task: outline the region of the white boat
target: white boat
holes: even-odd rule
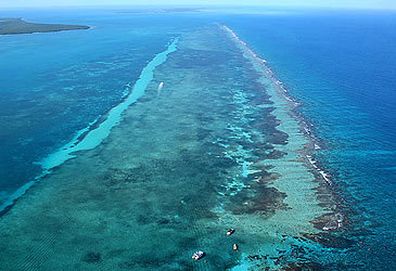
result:
[[[233,228],[229,229],[228,229],[226,233],[227,237],[228,236],[232,235],[235,231],[235,229],[231,229]]]
[[[160,82],[160,84],[158,86],[158,91],[161,91],[162,90],[164,86],[164,82]]]
[[[205,253],[202,251],[197,251],[192,255],[192,259],[197,260],[199,260],[205,256]]]

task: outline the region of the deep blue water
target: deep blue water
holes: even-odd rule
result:
[[[396,240],[394,226],[396,222],[396,78],[396,13],[386,12],[326,12],[291,12],[269,16],[252,15],[236,16],[228,22],[252,48],[267,60],[277,75],[285,84],[292,96],[303,104],[299,110],[314,127],[315,134],[321,138],[323,149],[316,153],[316,157],[332,175],[339,193],[345,200],[351,222],[345,234],[356,245],[345,253],[341,253],[340,258],[327,260],[334,263],[364,264],[365,270],[396,270]]]
[[[131,14],[106,11],[67,11],[62,12],[46,11],[9,11],[0,13],[0,17],[22,17],[32,21],[87,24],[96,27],[92,30],[0,37],[0,203],[19,186],[38,174],[40,167],[34,163],[65,144],[79,131],[121,101],[129,83],[135,82],[142,68],[155,54],[164,50],[169,40],[194,26],[214,22],[224,22],[234,29],[252,48],[267,60],[277,75],[285,84],[293,97],[302,103],[299,110],[313,126],[314,133],[320,138],[323,147],[315,156],[333,176],[336,191],[343,199],[349,222],[343,235],[355,244],[345,251],[338,250],[337,254],[319,255],[317,260],[326,263],[354,265],[362,263],[365,270],[396,270],[396,242],[394,226],[396,222],[395,200],[396,196],[396,99],[396,14],[388,12],[322,12],[288,12],[269,15],[201,15]]]

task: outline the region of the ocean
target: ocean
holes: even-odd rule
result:
[[[334,180],[336,193],[340,195],[349,212],[349,224],[344,235],[358,245],[346,253],[351,261],[369,270],[395,270],[395,238],[393,225],[396,221],[395,203],[396,195],[396,167],[396,138],[394,132],[396,125],[396,75],[393,67],[396,60],[395,33],[396,16],[394,12],[380,11],[376,12],[364,11],[341,11],[335,12],[317,11],[315,12],[294,12],[271,16],[246,16],[233,20],[230,24],[252,48],[267,60],[274,71],[292,95],[302,105],[298,110],[312,125],[313,133],[320,138],[323,148],[315,152],[316,157]]]
[[[0,17],[22,17],[29,21],[84,24],[92,26],[91,30],[0,37],[0,214],[0,270],[99,270],[249,270],[279,270],[396,270],[395,210],[396,148],[396,69],[396,13],[388,11],[287,10],[263,11],[209,11],[205,12],[172,10],[149,12],[135,9],[67,10],[61,12],[52,10],[2,11]],[[207,254],[206,259],[196,263],[189,261],[193,252],[202,248]],[[235,227],[236,233],[228,239],[223,238],[226,227]],[[335,231],[322,230],[338,220]],[[241,246],[237,253],[230,249],[233,241]]]
[[[67,145],[76,136],[77,131],[81,131],[98,121],[100,117],[121,101],[139,76],[141,70],[150,59],[164,48],[170,39],[182,31],[178,24],[162,24],[163,19],[148,15],[131,17],[118,11],[110,12],[97,11],[88,13],[71,11],[48,11],[7,11],[3,17],[18,17],[18,14],[31,21],[62,22],[89,24],[94,28],[90,31],[75,31],[55,33],[12,36],[1,36],[1,62],[0,66],[2,98],[1,103],[2,126],[0,161],[0,206],[17,189],[41,173],[40,163],[51,154]],[[108,14],[117,14],[118,16],[108,16]]]

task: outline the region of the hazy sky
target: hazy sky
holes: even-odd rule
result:
[[[396,0],[0,0],[0,7],[37,7],[44,6],[48,7],[55,6],[81,6],[114,5],[194,5],[261,5],[284,6],[297,6],[304,7],[308,6],[317,7],[332,7],[336,8],[340,7],[347,8],[365,8],[396,9]]]

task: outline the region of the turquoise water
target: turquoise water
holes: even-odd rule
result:
[[[289,91],[303,105],[297,110],[304,115],[312,125],[311,129],[318,138],[323,149],[315,151],[315,157],[331,176],[335,184],[334,189],[340,198],[339,203],[349,214],[349,221],[346,229],[338,234],[350,240],[346,251],[342,252],[338,261],[331,254],[326,262],[332,270],[338,268],[376,270],[392,270],[396,269],[395,254],[396,240],[393,226],[396,222],[395,208],[396,188],[395,184],[396,140],[394,132],[396,125],[396,79],[394,65],[396,58],[395,40],[396,14],[391,12],[336,12],[330,13],[322,11],[313,13],[292,12],[277,16],[242,16],[234,19],[229,23],[253,49],[265,58]],[[327,257],[318,256],[318,262]]]
[[[162,23],[168,19],[146,16],[117,16],[115,20],[112,16],[116,12],[89,12],[83,16],[70,12],[63,13],[52,11],[31,13],[18,11],[14,13],[33,21],[68,21],[72,23],[86,23],[94,27],[88,31],[76,31],[56,33],[12,36],[1,36],[0,88],[2,96],[1,117],[2,127],[0,161],[0,205],[20,186],[30,181],[41,172],[44,159],[53,153],[67,145],[73,144],[73,138],[78,139],[78,132],[90,126],[94,126],[101,122],[101,116],[123,100],[130,93],[144,66],[158,53],[164,50],[168,44],[182,29],[178,24]],[[13,12],[8,11],[7,16],[13,16]],[[44,169],[55,166],[44,165]],[[25,124],[28,116],[29,125]]]
[[[393,131],[396,127],[395,34],[396,14],[387,12],[312,12],[292,11],[245,15],[218,13],[149,13],[138,10],[119,11],[121,10],[9,11],[0,14],[5,17],[22,17],[31,21],[85,24],[92,26],[91,30],[0,37],[0,175],[1,235],[0,270],[57,270],[73,266],[72,270],[216,270],[277,269],[284,267],[293,270],[395,270],[395,216],[396,142]],[[207,260],[196,263],[187,260],[198,247],[208,252]],[[342,227],[330,233],[321,229],[343,213]],[[248,48],[267,60],[276,78],[268,76],[266,69]],[[240,43],[216,24],[225,23],[247,44]],[[332,184],[308,163],[310,158],[315,159]],[[238,233],[230,239],[224,239],[224,230],[229,226],[235,227]],[[238,242],[241,250],[236,253],[231,250],[232,242]],[[287,91],[286,97],[275,80],[281,80]],[[12,209],[13,201],[33,185]],[[158,90],[159,82],[165,82],[163,90]]]

